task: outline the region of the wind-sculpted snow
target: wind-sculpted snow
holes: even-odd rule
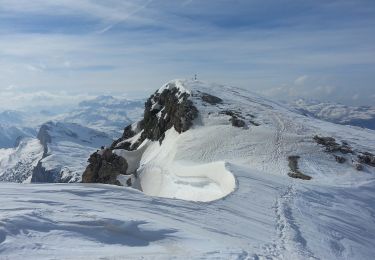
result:
[[[167,132],[166,138],[160,148],[158,144],[151,144],[144,153],[140,162],[141,167],[137,171],[139,178],[138,182],[141,189],[144,193],[152,196],[156,196],[196,201],[210,201],[222,198],[234,191],[236,185],[234,176],[227,168],[224,161],[220,161],[209,163],[204,163],[189,161],[179,161],[175,160],[175,155],[180,148],[180,137],[183,138],[184,134],[180,135],[172,129]]]

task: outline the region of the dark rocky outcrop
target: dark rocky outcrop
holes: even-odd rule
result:
[[[300,156],[289,156],[288,159],[288,163],[290,170],[290,171],[288,174],[289,177],[296,178],[304,180],[311,180],[312,178],[313,177],[304,174],[300,171],[298,165],[298,161],[300,158]]]
[[[229,120],[234,127],[245,127],[246,125],[245,119],[246,119],[240,112],[232,110],[225,110],[218,112],[221,114],[227,115],[231,117]],[[259,124],[250,119],[251,120],[246,120],[250,123],[255,126],[259,126]],[[247,116],[251,118],[254,118],[255,116],[248,114]]]
[[[37,137],[43,147],[44,152],[42,158],[33,169],[32,174],[31,183],[51,183],[60,182],[60,172],[58,171],[46,170],[44,166],[43,168],[42,160],[46,157],[48,156],[48,144],[52,142],[51,136],[50,136],[49,132],[51,129],[50,124],[52,124],[52,122],[46,122],[48,123],[42,125],[37,135]]]
[[[342,156],[335,155],[335,158],[336,162],[341,163],[341,164],[346,162],[346,158]]]
[[[352,164],[355,169],[359,171],[364,170],[364,164],[370,166],[375,167],[375,157],[372,153],[359,151],[355,151],[351,148],[347,142],[343,141],[339,145],[334,138],[330,137],[321,137],[316,135],[313,139],[317,143],[324,146],[327,153],[332,153],[337,163],[345,163],[347,160],[348,154],[351,154],[351,156],[355,155],[357,158],[353,160],[352,156],[351,158]]]
[[[127,126],[124,130],[123,135],[117,140],[113,142],[110,148],[99,151],[91,155],[89,159],[89,163],[82,177],[82,182],[87,183],[104,183],[120,185],[116,178],[120,174],[125,174],[129,175],[132,173],[127,173],[127,160],[111,152],[116,149],[124,149],[129,151],[136,150],[144,140],[149,139],[149,140],[162,142],[165,136],[165,132],[173,127],[179,133],[187,131],[192,125],[194,120],[198,115],[198,110],[189,98],[189,94],[180,90],[174,83],[170,83],[161,91],[155,92],[145,103],[144,117],[134,129],[132,125]],[[127,185],[131,185],[131,180],[129,177]],[[138,133],[139,137],[135,138]]]
[[[164,89],[162,93],[156,92],[149,98],[145,104],[144,118],[141,123],[141,127],[143,130],[141,137],[142,140],[149,139],[153,141],[163,141],[165,132],[173,126],[178,133],[181,133],[189,129],[192,125],[193,120],[198,116],[198,111],[189,98],[189,94],[185,93],[180,93],[178,88],[171,83],[168,87]]]
[[[332,153],[335,152],[340,152],[344,154],[353,153],[352,148],[345,142],[341,143],[343,144],[338,144],[334,138],[332,137],[321,137],[317,135],[316,134],[313,138],[315,142],[325,147],[325,151],[328,152]]]
[[[40,129],[37,135],[37,137],[42,145],[43,145],[44,149],[44,153],[43,157],[45,157],[47,155],[48,151],[48,143],[51,143],[51,136],[50,136],[48,131],[50,130],[49,123],[51,122],[44,124],[43,124]]]
[[[227,115],[233,117],[244,119],[244,118],[241,114],[240,112],[232,110],[225,110],[218,112],[221,114]]]
[[[201,93],[201,98],[203,101],[212,105],[218,104],[223,102],[224,101],[220,98],[206,93]]]
[[[89,164],[82,176],[82,182],[87,183],[103,183],[108,184],[121,185],[121,183],[117,180],[117,176],[121,174],[126,174],[127,169],[128,165],[124,158],[115,154],[109,149],[106,149],[96,152],[90,156],[89,161],[88,159]]]
[[[133,145],[129,142],[125,142],[125,140],[126,140],[133,137],[137,134],[132,128],[132,125],[127,125],[129,126],[125,127],[124,131],[121,137],[113,142],[111,146],[111,149],[116,149],[114,148],[120,149],[131,150],[131,145]]]
[[[362,164],[357,162],[358,163],[354,163],[354,166],[357,171],[362,171],[364,168]]]
[[[372,155],[374,154],[367,152],[365,152],[360,154],[356,157],[358,157],[358,161],[361,163],[366,164],[370,166],[375,167],[375,155]]]
[[[42,160],[40,160],[37,165],[33,170],[32,174],[31,183],[55,183],[62,182],[60,178],[61,176],[60,171],[56,170],[47,170],[43,167]]]
[[[246,126],[245,121],[236,117],[232,117],[230,120],[232,124],[232,126],[237,127],[244,127]]]

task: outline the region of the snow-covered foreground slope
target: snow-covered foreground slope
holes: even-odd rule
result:
[[[321,187],[282,177],[269,175],[240,167],[231,166],[239,184],[236,191],[224,199],[206,203],[149,197],[134,189],[106,185],[60,184],[0,184],[0,193],[2,204],[0,211],[0,256],[12,259],[123,259],[164,259],[168,258],[189,259],[205,258],[226,259],[371,259],[374,253],[375,234],[374,215],[374,182],[370,182],[360,187]]]
[[[150,120],[159,127],[148,129],[147,120],[130,128],[136,135],[116,143],[113,152],[125,158],[129,165],[127,174],[132,173],[132,185],[136,189],[98,184],[0,184],[0,198],[3,206],[0,210],[0,256],[16,259],[27,257],[41,259],[102,259],[131,258],[162,259],[169,258],[188,259],[192,258],[241,259],[371,259],[375,253],[375,169],[369,164],[362,163],[363,170],[357,171],[358,156],[366,152],[375,153],[375,131],[337,125],[303,116],[284,106],[241,89],[192,81],[172,81],[154,94],[177,87],[178,102],[189,105],[183,98],[186,94],[199,112],[191,128],[178,134],[176,125],[161,135],[160,131],[171,115],[165,114],[165,110],[172,109],[155,98],[150,100]],[[313,140],[315,135],[333,137],[340,145],[338,150],[327,152]],[[290,157],[299,156],[298,171],[313,178],[307,181],[287,176],[293,169]],[[146,138],[132,151],[126,150],[126,142],[135,145],[147,131],[152,138]],[[352,151],[344,154],[340,151],[349,146]],[[211,97],[206,94],[217,96],[221,101]],[[143,129],[137,129],[137,125],[143,125]],[[335,156],[340,156],[340,164]]]

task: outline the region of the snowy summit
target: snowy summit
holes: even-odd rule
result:
[[[188,80],[173,80],[154,92],[146,102],[142,120],[125,127],[122,137],[91,155],[80,184],[0,184],[2,207],[0,215],[0,259],[117,259],[371,259],[375,253],[375,131],[326,122],[300,114],[294,109],[239,88]]]

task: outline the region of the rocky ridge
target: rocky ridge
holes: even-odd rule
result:
[[[145,103],[144,116],[142,120],[134,124],[125,127],[123,134],[118,140],[114,141],[110,147],[99,150],[90,156],[89,164],[82,176],[82,182],[95,182],[119,185],[119,182],[114,181],[118,175],[122,174],[126,175],[126,169],[113,166],[111,170],[107,172],[105,168],[109,164],[113,164],[112,159],[108,160],[110,154],[114,155],[112,151],[118,149],[122,149],[130,151],[136,150],[146,139],[153,141],[157,141],[161,144],[165,136],[166,131],[173,127],[179,133],[185,132],[193,125],[193,121],[198,115],[198,111],[189,97],[192,95],[181,88],[174,83],[169,83],[150,96]],[[113,160],[119,160],[115,156]],[[112,177],[102,178],[109,175]]]

